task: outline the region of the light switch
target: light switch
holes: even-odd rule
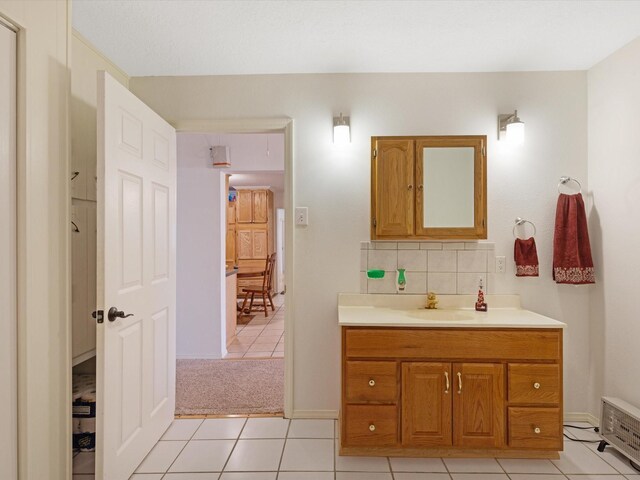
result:
[[[295,210],[295,224],[298,225],[303,226],[307,226],[308,224],[308,207],[296,207]]]

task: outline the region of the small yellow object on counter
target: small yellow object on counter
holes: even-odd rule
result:
[[[436,294],[433,292],[428,292],[427,296],[427,300],[425,308],[428,309],[437,309],[438,302]]]

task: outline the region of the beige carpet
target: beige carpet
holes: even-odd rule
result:
[[[284,387],[284,361],[281,357],[275,359],[247,360],[177,360],[176,383],[176,415],[210,415],[283,413]]]

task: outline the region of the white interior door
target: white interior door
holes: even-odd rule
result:
[[[98,72],[98,210],[97,301],[99,308],[104,310],[104,321],[97,326],[97,431],[96,474],[98,479],[123,480],[129,477],[171,423],[175,409],[176,213],[176,134],[172,127],[108,74]],[[109,318],[108,311],[113,307],[122,313],[120,317]]]
[[[285,291],[285,213],[285,209],[276,209],[276,216],[276,277],[277,281],[276,286],[276,290],[279,294]]]
[[[17,300],[16,279],[16,143],[16,33],[6,27],[0,21],[0,227],[0,458],[0,479],[13,480],[17,478],[17,316],[16,304]]]

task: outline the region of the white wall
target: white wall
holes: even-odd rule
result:
[[[640,270],[640,252],[637,247],[640,234],[638,210],[640,203],[640,71],[640,39],[636,39],[591,69],[588,74],[588,105],[590,210],[589,215],[590,233],[598,282],[591,300],[591,394],[590,412],[599,416],[599,399],[602,395],[617,396],[635,405],[640,405],[640,387],[635,369],[640,363],[640,327],[636,279]]]
[[[566,322],[565,361],[565,406],[567,412],[586,412],[588,407],[589,318],[589,287],[558,286],[551,281],[552,242],[557,182],[561,175],[576,176],[587,189],[587,97],[585,72],[538,73],[456,74],[365,74],[131,78],[130,89],[170,122],[233,118],[260,118],[286,115],[294,118],[294,196],[297,206],[309,206],[309,226],[295,230],[294,379],[294,411],[299,414],[335,413],[339,407],[340,371],[340,333],[337,323],[337,293],[359,291],[359,241],[369,238],[370,160],[370,137],[374,135],[421,135],[486,134],[488,138],[488,178],[489,240],[496,243],[496,254],[512,258],[513,245],[512,226],[517,215],[533,221],[537,227],[541,278],[515,279],[512,261],[506,274],[490,279],[490,290],[495,293],[520,293],[525,307]],[[523,148],[511,150],[496,141],[497,114],[510,112],[516,107],[527,127],[527,140]],[[332,145],[332,117],[341,111],[351,116],[352,143],[344,148]]]
[[[70,4],[63,0],[36,0],[28,1],[0,0],[0,14],[11,20],[21,28],[18,38],[18,267],[18,388],[19,470],[21,480],[60,480],[70,478],[71,455],[68,442],[70,435],[69,236],[69,190],[68,135]]]
[[[212,168],[207,149],[195,149],[189,141],[185,142],[186,136],[178,134],[177,139],[177,318],[177,344],[176,351],[178,358],[219,358],[226,354],[226,323],[220,320],[226,318],[225,301],[225,229],[220,226],[225,225],[226,203],[221,201],[225,195],[225,170]]]

